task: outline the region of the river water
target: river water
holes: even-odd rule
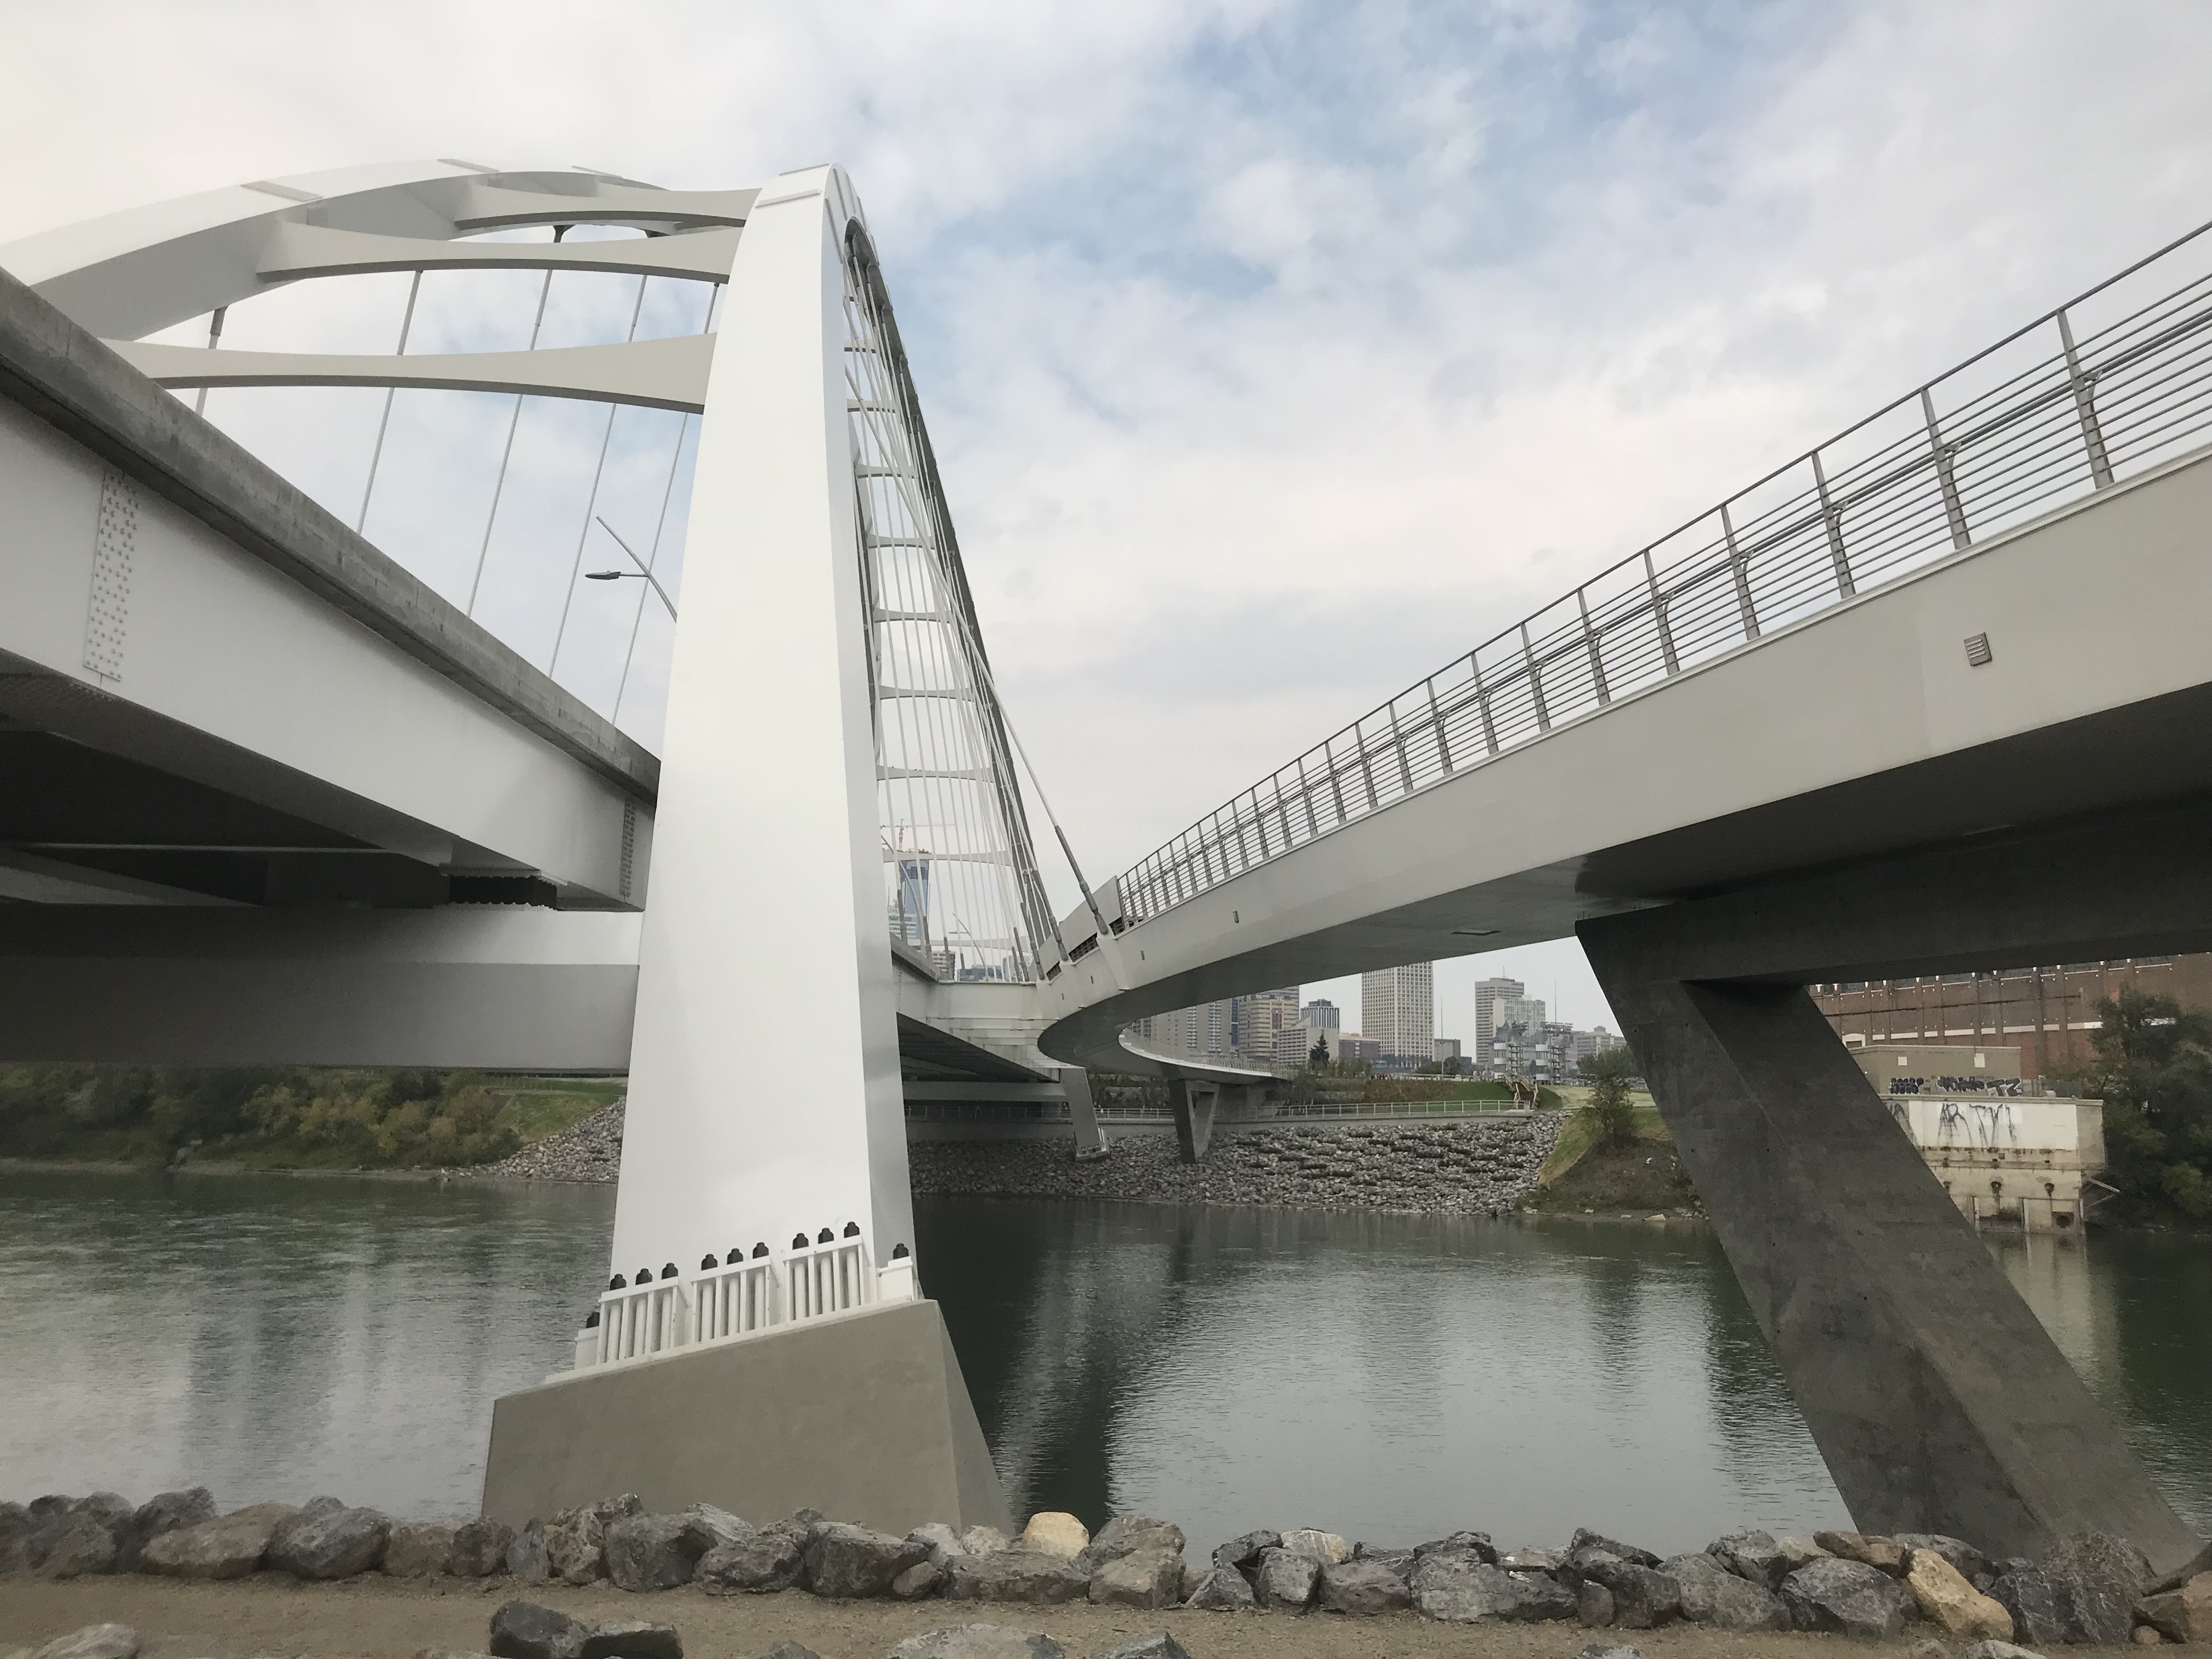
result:
[[[1351,1536],[1402,1543],[1474,1525],[1508,1542],[1559,1542],[1580,1524],[1673,1551],[1743,1524],[1800,1533],[1849,1521],[1711,1235],[1699,1228],[933,1198],[918,1203],[916,1252],[927,1291],[941,1302],[1014,1511],[1143,1512],[1177,1521],[1200,1546],[1255,1527],[1317,1524]],[[604,1279],[612,1189],[324,1178],[0,1172],[0,1497],[210,1485],[225,1505],[329,1492],[406,1516],[473,1513],[493,1398],[565,1364],[569,1336]],[[2014,1237],[1992,1244],[2002,1265],[2187,1518],[2212,1531],[2212,1249],[2191,1240],[2126,1235],[2068,1243]]]

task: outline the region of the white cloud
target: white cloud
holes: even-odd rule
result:
[[[2212,11],[2188,0],[2001,0],[1708,9],[1532,3],[1468,9],[1159,3],[1110,7],[385,5],[368,11],[246,5],[27,5],[13,13],[0,137],[20,163],[0,206],[0,237],[211,185],[398,155],[595,165],[677,185],[734,185],[833,157],[849,165],[871,206],[1007,700],[1091,869],[1115,869],[1364,708],[2001,332],[2191,225],[2212,199]],[[548,443],[532,477],[567,474],[597,430]],[[651,489],[644,449],[623,465],[626,522]],[[594,634],[578,660],[604,685],[611,647]],[[544,647],[553,623],[525,605],[510,623]],[[391,532],[432,536],[423,495]]]

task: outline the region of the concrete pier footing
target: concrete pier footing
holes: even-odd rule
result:
[[[924,1299],[876,1307],[630,1364],[592,1368],[500,1398],[495,1406],[482,1514],[513,1525],[623,1492],[635,1492],[652,1511],[670,1511],[707,1501],[759,1523],[805,1508],[901,1534],[928,1521],[1012,1529],[1010,1514],[938,1305]]]
[[[1177,1134],[1181,1162],[1194,1164],[1203,1160],[1210,1145],[1220,1092],[1217,1085],[1173,1075],[1168,1079],[1168,1095]]]
[[[1741,1285],[1857,1527],[1870,1533],[1924,1532],[1962,1536],[1997,1554],[2039,1555],[2058,1536],[2097,1529],[2134,1540],[2164,1573],[2197,1557],[2203,1545],[2152,1486],[2145,1469],[2002,1273],[1800,985],[1687,979],[1668,963],[1667,911],[1584,925],[1582,939]]]

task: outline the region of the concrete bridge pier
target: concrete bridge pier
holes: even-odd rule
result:
[[[1194,1164],[1203,1161],[1209,1146],[1221,1091],[1218,1085],[1171,1073],[1168,1079],[1169,1099],[1176,1130],[1181,1162]]]
[[[1585,922],[1581,937],[1741,1283],[1857,1527],[1870,1533],[1928,1532],[1961,1536],[1996,1554],[2038,1555],[2060,1535],[2099,1529],[2136,1540],[2163,1574],[2199,1556],[2203,1543],[2177,1515],[1872,1090],[1801,984],[1698,976],[1713,944],[1745,921],[1744,906],[1725,899]]]
[[[1103,1153],[1104,1146],[1087,1070],[1079,1066],[1059,1067],[1057,1075],[1069,1102],[1074,1152],[1078,1158],[1086,1158]]]

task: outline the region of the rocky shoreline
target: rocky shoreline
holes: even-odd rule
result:
[[[915,1141],[908,1148],[913,1188],[919,1194],[1278,1206],[1456,1214],[1501,1214],[1520,1209],[1559,1139],[1565,1115],[1544,1112],[1532,1117],[1434,1123],[1249,1130],[1216,1135],[1204,1163],[1184,1165],[1171,1137],[1143,1134],[1111,1140],[1103,1157],[1077,1160],[1062,1139]],[[478,1178],[611,1182],[618,1174],[625,1103],[621,1100],[497,1163],[447,1175]]]
[[[926,1141],[909,1146],[909,1165],[916,1194],[1369,1209],[1389,1212],[1495,1215],[1517,1210],[1531,1191],[1561,1132],[1562,1115],[1540,1113],[1531,1118],[1386,1127],[1371,1125],[1321,1129],[1259,1129],[1216,1135],[1203,1163],[1182,1164],[1174,1139],[1161,1135],[1113,1140],[1102,1158],[1075,1160],[1063,1143],[1036,1140]]]
[[[2039,1560],[1996,1559],[1952,1537],[1821,1533],[1807,1540],[1746,1529],[1671,1559],[1584,1529],[1562,1547],[1498,1550],[1486,1534],[1468,1530],[1406,1548],[1354,1542],[1316,1528],[1253,1531],[1191,1561],[1181,1528],[1148,1517],[1117,1516],[1092,1535],[1072,1515],[1040,1513],[1012,1540],[989,1528],[927,1524],[902,1537],[805,1512],[758,1526],[705,1504],[674,1514],[649,1514],[634,1495],[581,1506],[514,1529],[492,1520],[407,1522],[323,1497],[301,1506],[264,1503],[221,1515],[204,1487],[131,1504],[112,1492],[0,1504],[0,1573],[70,1581],[125,1572],[209,1583],[276,1574],[309,1583],[360,1578],[477,1581],[483,1589],[601,1584],[641,1595],[690,1587],[712,1597],[796,1589],[824,1600],[1099,1606],[1153,1612],[1408,1616],[1449,1625],[1568,1623],[1587,1629],[1648,1631],[1679,1622],[1736,1632],[1828,1632],[1876,1642],[1905,1635],[1911,1625],[1972,1644],[1969,1659],[2012,1659],[2011,1644],[2212,1643],[2212,1571],[2160,1583],[2139,1550],[2097,1533],[2062,1540]],[[675,1628],[641,1620],[582,1622],[517,1598],[494,1614],[489,1652],[526,1659],[679,1659]],[[39,1650],[38,1659],[132,1659],[138,1650],[94,1645]],[[932,1659],[994,1659],[947,1647]]]

